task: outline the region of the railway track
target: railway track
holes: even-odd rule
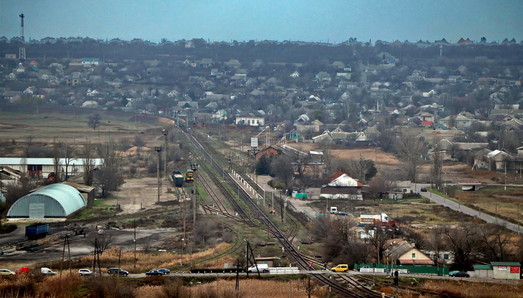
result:
[[[292,243],[289,239],[289,235],[285,235],[261,209],[258,205],[244,189],[239,186],[237,181],[219,165],[219,163],[214,159],[194,136],[186,132],[184,132],[189,140],[197,147],[218,174],[224,178],[225,182],[238,187],[238,197],[247,204],[251,210],[255,213],[257,217],[278,240],[287,254],[296,261],[299,267],[304,269],[308,268],[309,260],[296,250]],[[374,291],[356,280],[350,280],[350,287],[345,286],[322,274],[312,274],[315,279],[321,283],[328,286],[332,289],[341,294],[348,297],[382,297],[382,294]]]

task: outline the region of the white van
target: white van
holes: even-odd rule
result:
[[[50,275],[56,275],[57,273],[53,271],[49,268],[45,267],[42,267],[41,270],[41,274]]]
[[[257,264],[252,266],[247,269],[247,272],[252,273],[250,272],[255,272],[255,273],[259,271],[259,272],[268,273],[269,271],[269,269],[268,264]],[[259,269],[256,269],[256,265],[257,267]]]

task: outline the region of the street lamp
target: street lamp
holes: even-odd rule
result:
[[[153,148],[156,149],[154,150],[158,153],[157,166],[157,202],[160,202],[160,154],[162,150],[162,148],[161,146],[157,146]]]

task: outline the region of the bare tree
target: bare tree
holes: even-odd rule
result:
[[[376,199],[382,199],[382,195],[390,191],[394,188],[395,180],[399,180],[398,174],[387,172],[380,172],[377,176],[373,177],[368,183],[368,187],[367,189],[370,194]]]
[[[488,224],[479,229],[481,251],[482,251],[486,259],[490,260],[499,261],[508,261],[511,256],[513,256],[513,240],[514,235],[506,231],[502,226],[494,224]]]
[[[351,159],[343,161],[337,164],[341,164],[344,169],[360,182],[365,184],[370,179],[376,175],[377,171],[373,160],[368,159],[364,159],[361,155],[359,159]]]
[[[83,148],[82,153],[84,161],[83,164],[83,171],[84,175],[83,176],[84,183],[87,185],[92,185],[93,183],[93,171],[95,167],[94,159],[93,157],[93,153],[95,149],[93,145],[89,143],[86,143]]]
[[[454,268],[465,270],[471,270],[474,261],[477,257],[481,242],[477,226],[472,224],[468,225],[463,225],[455,227],[451,227],[447,226],[442,230],[448,242],[449,246],[454,255]]]
[[[396,154],[398,155],[399,159],[403,161],[408,173],[408,179],[411,181],[416,181],[417,173],[418,169],[423,161],[424,156],[427,152],[427,147],[423,139],[415,136],[407,135],[402,135],[397,141],[395,146]]]
[[[117,153],[112,143],[98,147],[98,154],[102,159],[102,163],[101,167],[94,169],[93,180],[97,182],[101,186],[102,192],[101,196],[106,197],[110,191],[116,190],[123,182],[120,173],[120,164],[121,162],[120,157]]]
[[[97,114],[89,115],[88,120],[88,126],[94,130],[100,125],[100,121],[101,119],[100,115],[96,113]]]
[[[316,239],[320,239],[323,243],[323,251],[324,259],[330,261],[347,263],[351,264],[367,262],[368,258],[368,245],[358,239],[354,229],[357,226],[355,221],[347,217],[340,218],[332,217],[324,217],[319,219],[314,223],[312,232]]]
[[[113,241],[113,236],[109,233],[108,232],[103,230],[99,230],[94,238],[91,239],[91,244],[99,254],[101,254],[110,247]]]
[[[443,162],[442,151],[440,151],[438,146],[436,146],[432,156],[433,160],[431,172],[432,176],[432,180],[434,184],[437,189],[440,189],[442,185],[442,164]]]
[[[387,240],[392,238],[393,234],[392,231],[386,229],[378,225],[374,226],[373,225],[369,225],[364,228],[366,232],[369,237],[365,240],[373,247],[375,253],[376,259],[376,263],[380,263],[383,258]]]
[[[61,155],[61,151],[62,143],[58,142],[54,142],[53,149],[53,163],[55,176],[55,180],[56,182],[60,182],[61,181],[60,168]]]
[[[271,173],[280,181],[284,184],[286,189],[289,189],[292,185],[293,176],[294,172],[294,168],[292,164],[293,158],[283,155],[281,155],[274,158],[271,163]]]
[[[69,167],[74,157],[73,157],[75,153],[74,149],[71,145],[66,143],[62,143],[61,152],[65,165],[65,171],[64,180],[67,181],[68,179],[69,171]]]
[[[444,229],[441,227],[436,227],[430,231],[428,238],[427,243],[428,248],[434,252],[433,260],[436,266],[446,265],[445,260],[441,258],[441,252],[448,250],[448,245],[444,233]]]

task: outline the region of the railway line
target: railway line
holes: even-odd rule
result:
[[[239,184],[234,177],[224,170],[216,160],[212,157],[201,143],[191,134],[184,130],[185,135],[198,150],[203,154],[205,159],[220,176],[224,177],[225,183],[238,187],[238,195],[239,199],[246,203],[259,221],[266,226],[269,232],[277,238],[286,253],[303,269],[307,269],[310,259],[302,255],[293,245],[289,239],[291,235],[285,235],[263,211],[251,197]],[[382,294],[372,290],[364,284],[348,276],[343,278],[348,286],[341,284],[322,274],[312,274],[315,279],[322,284],[326,285],[342,295],[349,297],[382,297]],[[248,212],[242,208],[242,216],[246,216]],[[226,190],[223,184],[222,187]],[[238,202],[235,203],[239,206]]]

